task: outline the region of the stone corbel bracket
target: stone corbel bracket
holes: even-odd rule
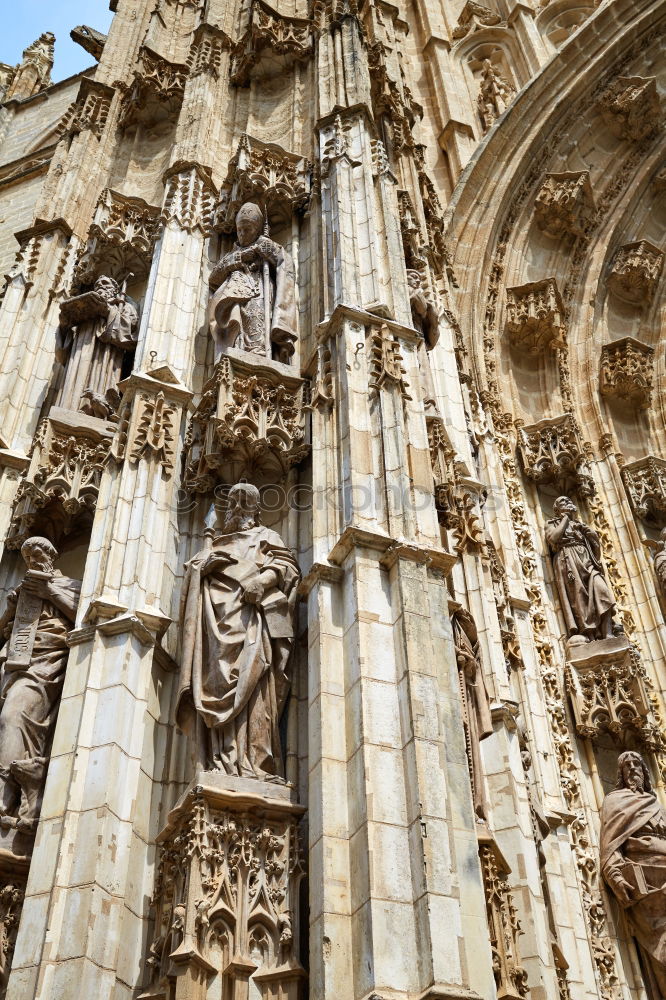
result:
[[[622,300],[636,306],[646,305],[651,302],[663,269],[664,255],[662,251],[647,240],[642,240],[622,245],[614,255],[607,278],[607,286],[612,293]]]
[[[653,385],[654,348],[630,337],[626,337],[603,346],[600,363],[600,391],[603,396],[625,402],[641,411],[650,407]]]
[[[192,416],[188,430],[185,475],[185,486],[198,494],[209,492],[218,483],[232,484],[244,478],[257,484],[281,482],[289,470],[309,454],[310,446],[306,439],[305,412],[305,380],[297,376],[290,366],[231,348],[225,348],[213,374],[204,387],[202,397]]]
[[[632,733],[642,741],[654,742],[654,726],[649,723],[650,703],[639,656],[632,656],[632,647],[625,636],[600,640],[569,647],[565,673],[567,691],[571,700],[577,732],[582,737],[594,740],[609,732],[621,745],[625,744],[627,735]]]
[[[618,77],[600,97],[598,104],[602,117],[613,135],[620,139],[638,142],[653,135],[663,124],[663,114],[655,77],[644,78],[636,77]]]
[[[235,216],[242,204],[250,199],[261,203],[269,213],[277,211],[288,218],[294,212],[303,211],[309,200],[312,182],[312,164],[304,158],[285,150],[277,144],[261,142],[244,132],[240,139],[237,151],[230,164],[226,180],[222,186],[216,213],[215,228],[230,234],[234,229]]]
[[[663,527],[666,523],[666,460],[653,456],[647,456],[642,459],[624,465],[620,470],[630,504],[635,516],[649,524]]]
[[[240,86],[247,84],[255,67],[262,61],[262,54],[266,48],[270,50],[270,60],[267,60],[266,72],[283,73],[291,61],[309,58],[313,51],[313,22],[308,18],[291,17],[279,13],[263,0],[252,0],[248,27],[236,46],[233,55],[230,79],[233,84]],[[284,57],[277,61],[276,56]]]
[[[74,278],[75,287],[92,283],[102,273],[121,281],[131,272],[139,280],[147,275],[151,264],[154,247],[160,224],[160,210],[139,198],[128,197],[106,188],[98,202],[86,244],[75,269]]]
[[[535,201],[535,218],[540,230],[550,237],[557,239],[567,236],[576,237],[582,234],[589,225],[594,211],[594,202],[590,180],[589,171],[552,173],[546,175]]]
[[[505,330],[512,346],[517,350],[533,356],[541,354],[548,348],[552,349],[563,346],[565,337],[564,309],[555,278],[549,277],[542,280],[507,289]]]
[[[123,93],[119,121],[119,128],[124,129],[139,122],[154,122],[174,116],[182,103],[186,79],[189,73],[189,67],[185,64],[170,62],[148,47],[144,45],[140,51],[132,82],[128,85],[119,81],[116,86]]]
[[[58,530],[69,533],[82,514],[92,517],[96,506],[101,477],[109,457],[114,425],[94,417],[57,407],[52,407],[47,418],[40,424],[34,440],[30,456],[30,463],[17,492],[6,544],[9,549],[18,549],[29,536],[39,530],[39,517],[48,517],[48,524],[54,522]]]
[[[582,496],[592,496],[595,490],[584,447],[575,420],[571,414],[567,413],[561,416],[544,419],[532,425],[520,426],[518,430],[518,449],[525,475],[539,486],[554,486],[563,494],[576,493]]]

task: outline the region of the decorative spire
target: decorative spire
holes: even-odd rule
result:
[[[7,92],[7,99],[25,99],[51,85],[51,71],[53,66],[55,35],[50,32],[45,32],[24,50],[22,63],[17,67],[15,74]]]

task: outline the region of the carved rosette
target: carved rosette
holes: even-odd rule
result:
[[[159,209],[146,203],[143,199],[127,197],[106,188],[98,202],[86,245],[75,270],[75,285],[90,284],[103,272],[121,282],[130,271],[139,280],[149,271],[159,226]]]
[[[602,95],[599,101],[599,107],[603,118],[613,135],[620,139],[626,139],[637,142],[652,135],[662,124],[663,116],[655,77],[645,78],[637,77],[618,77]]]
[[[613,259],[607,279],[607,285],[611,292],[624,301],[634,305],[649,304],[652,299],[663,268],[664,256],[661,250],[649,242],[644,240],[630,243],[619,248]]]
[[[638,409],[645,409],[650,406],[653,383],[654,348],[628,337],[606,345],[602,349],[600,368],[600,391],[604,396],[628,402]]]
[[[554,277],[507,289],[506,314],[505,330],[513,347],[530,355],[542,354],[547,347],[555,348],[563,345],[565,333],[564,320],[564,311],[559,291]]]
[[[278,996],[286,1000],[298,1000],[306,975],[299,959],[299,886],[304,872],[298,825],[303,809],[271,793],[264,783],[246,781],[241,795],[197,784],[169,816],[167,827],[159,837],[160,855],[153,904],[155,915],[155,938],[150,948],[151,985],[143,997],[169,996],[175,979],[189,968],[194,975],[223,976],[224,988],[220,995],[236,996],[247,992],[250,977],[262,996]],[[257,787],[249,794],[249,784]]]
[[[184,64],[170,62],[148,47],[144,45],[140,51],[132,83],[128,85],[121,83],[116,84],[123,92],[123,96],[119,120],[119,127],[126,128],[141,121],[146,122],[156,121],[174,115],[182,103],[186,78],[190,68]]]
[[[230,78],[232,83],[243,86],[248,82],[252,69],[259,61],[264,50],[269,48],[275,69],[275,55],[285,56],[293,60],[309,58],[313,50],[312,21],[308,18],[294,17],[279,13],[263,0],[252,0],[249,23],[246,31],[235,47]],[[281,61],[279,69],[284,70],[285,64]]]
[[[621,472],[627,494],[634,514],[645,522],[662,526],[666,523],[666,460],[652,456],[648,456],[635,462],[623,465]]]
[[[517,1000],[529,996],[527,973],[521,963],[517,939],[522,932],[517,917],[517,912],[508,878],[511,870],[494,841],[486,835],[480,837],[479,851],[486,903],[486,912],[493,958],[493,968],[497,989],[497,996],[509,1000]]]
[[[547,235],[557,239],[563,236],[579,236],[589,223],[594,209],[594,204],[588,171],[547,174],[536,198],[535,207],[535,218],[540,229]]]
[[[288,215],[295,211],[301,211],[306,205],[311,191],[311,164],[303,158],[287,151],[278,145],[261,142],[244,133],[241,137],[236,154],[230,164],[226,180],[222,187],[216,215],[216,227],[225,232],[233,232],[235,223],[235,217],[242,204],[249,200],[257,201],[269,209],[278,208]]]
[[[627,736],[632,734],[651,749],[661,745],[662,737],[651,719],[650,702],[645,680],[645,671],[640,659],[633,651],[626,637],[616,637],[570,648],[566,668],[566,685],[572,704],[577,732],[584,738],[596,739],[604,733],[610,733],[621,745],[625,745]]]
[[[594,485],[579,432],[572,415],[568,413],[554,418],[546,418],[533,425],[519,427],[518,448],[525,474],[539,486],[554,486],[561,494],[576,493],[583,496],[591,496],[594,492]]]
[[[188,488],[196,492],[209,492],[218,482],[233,483],[242,480],[280,483],[291,468],[303,460],[310,450],[305,438],[305,382],[287,366],[260,358],[243,351],[227,348],[216,366],[213,376],[205,385],[201,401],[193,413],[187,436],[188,442],[185,481]]]
[[[6,544],[9,549],[18,549],[30,535],[38,533],[42,517],[55,525],[55,530],[68,532],[81,515],[92,516],[96,506],[101,477],[109,457],[114,426],[96,418],[52,406],[48,418],[41,423],[32,446],[29,466],[18,489]]]

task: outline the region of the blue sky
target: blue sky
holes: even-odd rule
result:
[[[2,20],[2,31],[0,35],[0,61],[14,65],[20,61],[23,50],[44,31],[51,30],[56,36],[54,69],[52,76],[54,83],[94,64],[94,58],[69,38],[70,30],[80,24],[86,24],[103,32],[107,32],[113,15],[108,8],[108,0],[0,0],[0,9],[6,8],[6,13]],[[11,16],[7,11],[11,6]]]

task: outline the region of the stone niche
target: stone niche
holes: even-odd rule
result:
[[[662,526],[666,525],[666,460],[653,456],[647,456],[637,461],[623,465],[621,472],[627,494],[634,514],[640,519],[651,525]]]
[[[540,486],[554,487],[561,494],[575,493],[582,496],[591,496],[595,490],[578,429],[572,415],[567,413],[561,416],[544,419],[534,424],[520,427],[518,435],[518,449],[526,476]]]
[[[600,391],[603,396],[624,402],[639,410],[646,409],[650,406],[653,386],[653,374],[654,352],[653,348],[631,337],[626,337],[603,346],[600,364]]]
[[[256,483],[281,483],[289,470],[310,452],[305,436],[306,382],[294,374],[292,367],[232,348],[224,348],[212,376],[205,385],[201,401],[193,414],[188,434],[189,445],[187,454],[185,479],[186,487],[196,492],[209,492],[218,483],[234,483],[244,478]]]
[[[542,280],[507,289],[506,312],[506,333],[513,348],[531,355],[539,355],[549,348],[555,348],[563,345],[565,333],[562,301],[554,278],[550,277]]]
[[[306,59],[311,55],[313,47],[313,24],[310,19],[290,16],[280,13],[262,0],[252,0],[248,27],[234,49],[230,77],[232,83],[239,86],[246,85],[249,81],[253,70],[261,61],[263,51],[267,49],[271,57],[263,69],[264,75],[272,69],[276,73],[284,72],[293,61]]]
[[[618,138],[638,142],[654,133],[662,123],[663,116],[655,77],[644,78],[636,77],[617,77],[600,98],[598,104],[603,119],[612,133]]]
[[[68,534],[82,521],[91,522],[96,506],[101,477],[109,457],[112,439],[116,429],[114,424],[92,416],[58,407],[52,407],[47,418],[40,424],[33,443],[29,466],[17,492],[6,544],[9,549],[18,549],[30,535],[45,533],[50,538]]]
[[[651,745],[656,731],[650,719],[650,704],[641,662],[624,635],[568,647],[566,668],[566,685],[572,704],[577,732],[583,738],[596,739],[604,733],[609,733],[622,745],[626,745],[627,737],[632,735],[644,745]]]
[[[547,174],[535,200],[535,216],[537,224],[542,232],[555,239],[567,236],[575,237],[581,235],[590,221],[594,210],[594,203],[588,171]]]
[[[652,299],[663,268],[664,256],[661,250],[648,241],[642,240],[623,245],[618,249],[613,258],[607,279],[607,285],[611,293],[623,301],[636,306],[648,305]]]
[[[159,860],[153,901],[156,934],[150,949],[150,983],[140,1000],[167,1000],[174,996],[202,997],[212,976],[223,976],[224,988],[217,987],[216,995],[232,998],[256,996],[264,1000],[296,1000],[302,996],[306,974],[299,958],[299,888],[305,870],[298,826],[305,809],[294,802],[292,788],[214,773],[203,772],[169,815],[166,827],[158,837]]]

